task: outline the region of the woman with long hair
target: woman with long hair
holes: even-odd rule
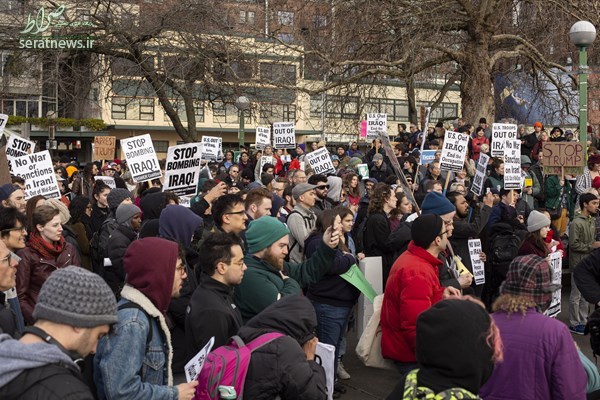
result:
[[[65,241],[62,232],[60,211],[47,205],[43,205],[34,210],[32,223],[35,229],[30,233],[28,245],[17,253],[21,258],[17,271],[17,292],[25,321],[30,324],[34,322],[32,313],[36,303],[40,289],[50,274],[57,269],[72,265],[81,266],[79,254],[73,245]]]
[[[353,172],[348,172],[343,178],[343,185],[347,190],[347,199],[350,205],[354,206],[358,206],[361,197],[361,193],[359,183],[359,176]]]
[[[92,271],[92,266],[90,256],[90,240],[93,236],[93,232],[90,226],[90,219],[92,211],[92,206],[90,200],[83,196],[76,196],[71,202],[69,209],[71,217],[67,225],[72,229],[75,234],[80,253],[82,267]]]
[[[38,207],[44,204],[46,200],[44,196],[40,195],[36,195],[29,199],[26,204],[25,213],[27,220],[26,228],[28,232],[33,231],[32,221],[33,215],[34,210]]]
[[[396,190],[395,193],[397,200],[397,206],[390,213],[390,228],[393,233],[403,221],[404,222],[413,212],[413,205],[408,198],[405,193],[400,190]]]
[[[92,202],[93,200],[94,176],[98,175],[98,168],[96,164],[92,162],[85,164],[85,166],[82,174],[80,174],[73,180],[72,191],[75,195],[82,195],[88,197]]]
[[[528,217],[527,224],[528,233],[523,241],[519,250],[518,255],[522,255],[535,254],[543,258],[547,257],[549,253],[548,245],[546,242],[546,238],[550,229],[551,220],[542,213],[536,210],[533,210]]]

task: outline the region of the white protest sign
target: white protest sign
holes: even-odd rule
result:
[[[547,259],[550,265],[550,269],[552,277],[552,284],[561,284],[562,278],[562,252],[557,251],[550,254]],[[554,317],[561,313],[561,290],[560,288],[552,293],[552,300],[550,306],[545,313],[547,316]]]
[[[335,354],[335,346],[319,342],[318,341],[317,346],[315,353],[315,362],[322,366],[325,372],[326,378],[326,385],[328,392],[328,400],[331,400],[333,397],[333,393],[335,378],[334,374]]]
[[[179,196],[188,195],[195,195],[197,191],[197,187],[200,176],[201,161],[202,155],[202,143],[188,143],[183,145],[171,146],[168,148],[166,164],[165,165],[165,178],[163,184],[163,191],[171,191]]]
[[[15,135],[11,135],[7,140],[6,149],[6,155],[7,157],[9,170],[12,171],[12,160],[18,157],[33,153],[35,147],[35,143]],[[0,115],[0,119],[3,117]],[[0,129],[0,133],[3,131]]]
[[[222,140],[220,137],[206,136],[202,136],[201,142],[202,144],[202,159],[209,161],[215,161],[219,158],[219,154],[222,153]]]
[[[185,195],[187,196],[179,196],[179,205],[189,208],[191,205],[191,200],[192,200],[194,196],[190,195]]]
[[[504,145],[504,189],[510,190],[515,189],[522,189],[521,160],[521,149],[520,151],[521,141],[506,141]]]
[[[294,122],[274,122],[273,125],[273,138],[274,142],[273,147],[276,149],[296,149],[295,128]]]
[[[264,165],[266,164],[270,164],[275,165],[275,158],[272,156],[261,156],[260,160],[259,169],[261,174],[262,174],[262,170]]]
[[[214,344],[215,339],[214,335],[205,346],[185,365],[184,370],[185,370],[186,380],[188,383],[197,379],[199,375],[202,370],[203,365]]]
[[[386,135],[387,133],[387,114],[377,113],[372,114],[367,114],[367,128],[366,130],[367,140],[371,140],[376,139],[379,133]]]
[[[312,169],[316,175],[332,173],[335,173],[335,169],[332,163],[330,155],[328,151],[324,146],[310,153],[306,154],[305,159],[309,164]]]
[[[7,124],[9,116],[5,114],[0,114],[0,134],[3,132]]]
[[[133,180],[138,183],[162,177],[162,172],[158,162],[150,134],[145,135],[137,136],[120,140],[121,147],[123,150]]]
[[[457,172],[462,172],[464,164],[466,152],[468,147],[469,138],[468,134],[450,131],[446,131],[442,151],[440,162],[440,169],[443,170]]]
[[[492,127],[491,153],[492,157],[502,157],[504,154],[504,149],[506,141],[513,141],[517,140],[517,125],[513,124],[508,124],[494,123]]]
[[[473,182],[470,190],[478,196],[482,195],[482,190],[484,186],[486,178],[486,172],[488,163],[490,157],[483,153],[481,153],[476,168],[476,173],[473,179]]]
[[[484,262],[481,260],[480,255],[482,251],[481,239],[469,239],[468,242],[469,253],[471,261],[474,279],[476,285],[480,285],[485,283],[485,277]]]
[[[28,199],[37,195],[41,195],[47,198],[60,198],[61,194],[57,182],[50,154],[48,150],[46,150],[13,159],[13,173],[25,180],[25,198]]]
[[[263,149],[267,146],[272,144],[270,142],[271,138],[271,131],[269,127],[256,127],[256,139],[255,148],[261,150]]]
[[[358,164],[357,167],[358,175],[362,178],[360,179],[365,180],[369,178],[369,171],[368,164]]]
[[[103,183],[107,185],[109,188],[114,189],[116,188],[116,185],[114,177],[108,176],[94,176],[94,180],[99,181],[103,181]]]

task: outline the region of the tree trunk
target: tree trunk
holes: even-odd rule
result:
[[[416,98],[415,85],[414,74],[406,80],[406,86],[408,105],[408,115],[409,123],[418,124],[418,120],[419,116],[417,107],[416,106]]]
[[[463,71],[461,79],[461,98],[462,116],[466,122],[471,124],[476,125],[481,117],[485,117],[490,125],[494,121],[495,111],[492,76],[491,71],[488,40],[483,40],[478,43],[473,45],[467,46],[464,52],[464,63],[461,64]]]

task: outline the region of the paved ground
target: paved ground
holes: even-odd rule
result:
[[[340,398],[344,400],[358,400],[385,399],[395,386],[399,378],[399,374],[394,371],[388,371],[365,367],[358,359],[354,352],[357,341],[356,335],[351,333],[348,338],[348,351],[343,360],[344,366],[351,376],[351,380],[341,381],[347,386],[347,393]],[[585,354],[593,360],[588,336],[573,335],[574,339]],[[562,311],[559,317],[560,320],[568,323],[568,301],[569,287],[563,288],[562,305]]]

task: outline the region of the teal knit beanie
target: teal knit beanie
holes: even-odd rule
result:
[[[248,244],[248,251],[250,254],[254,254],[268,247],[289,233],[289,231],[285,225],[276,218],[269,216],[263,216],[261,218],[251,221],[246,232],[246,240]]]

